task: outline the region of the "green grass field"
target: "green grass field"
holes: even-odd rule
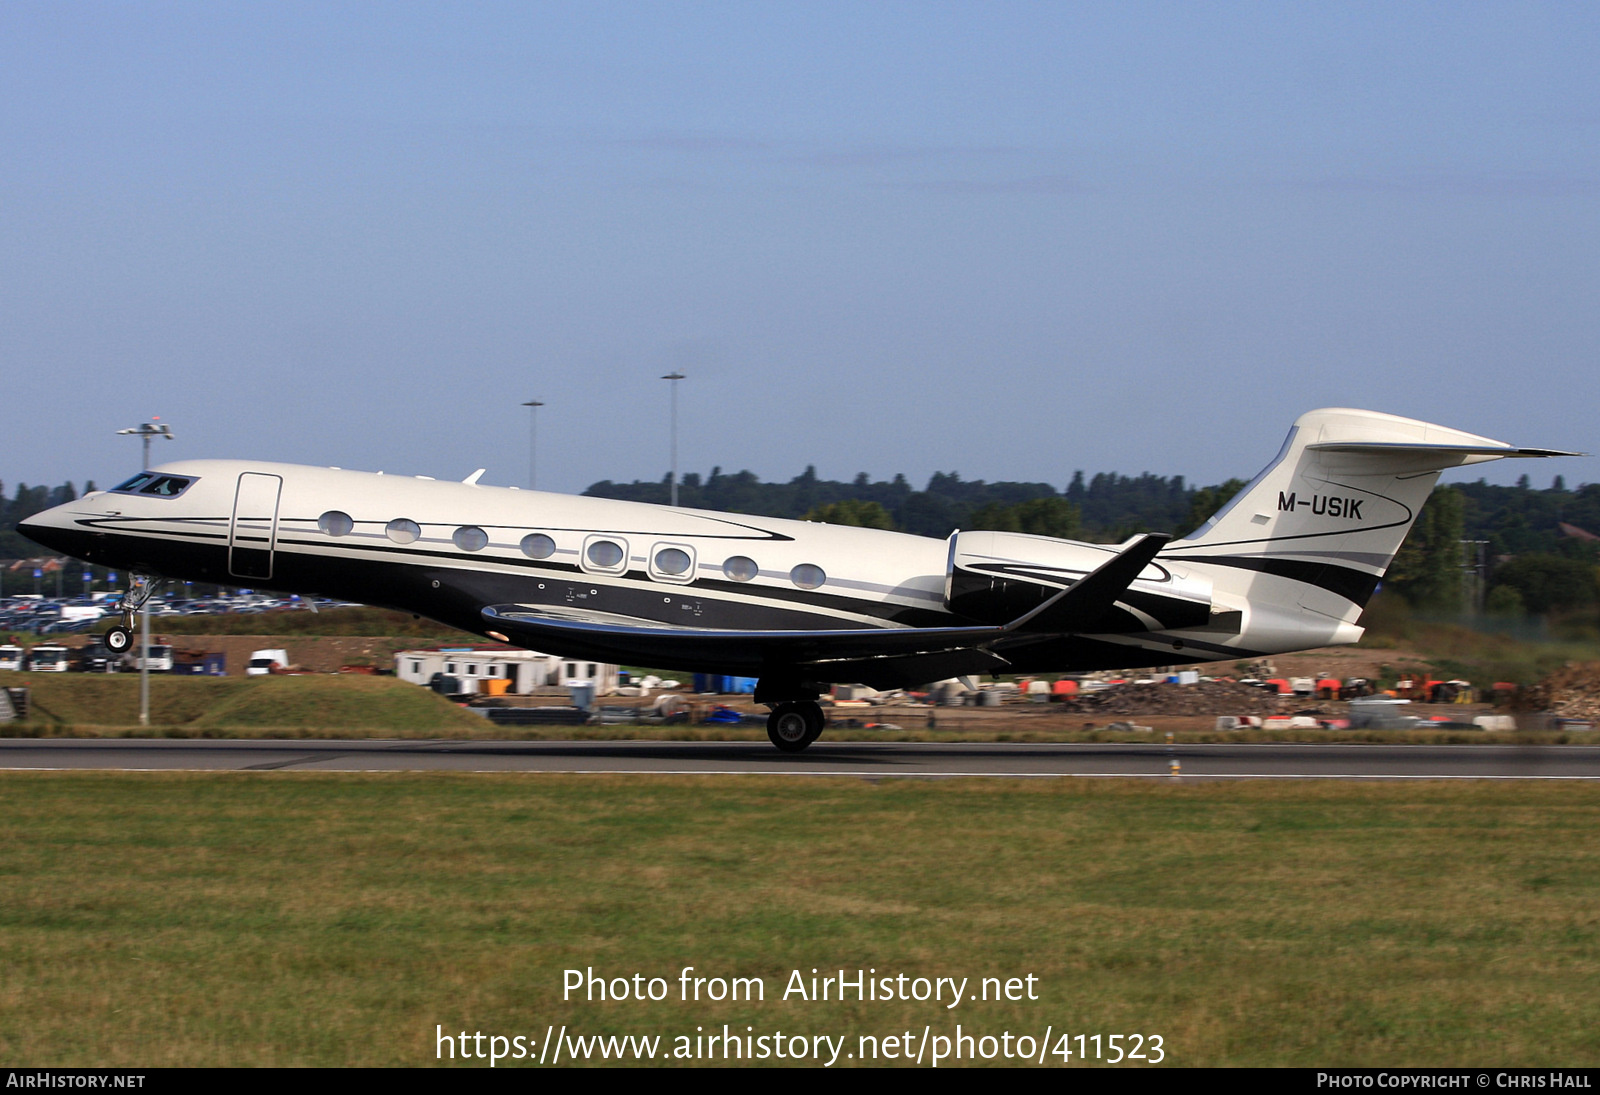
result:
[[[436,1029],[543,1037],[547,1023],[586,1033],[696,1035],[696,1029],[843,1035],[939,1032],[1161,1034],[1173,1065],[1592,1065],[1600,1059],[1600,856],[1589,836],[1600,823],[1600,799],[1589,784],[818,780],[455,775],[192,775],[39,773],[0,775],[0,1053],[5,1065],[433,1064]],[[914,976],[1037,977],[1039,1000],[996,1003],[781,1001],[789,971],[842,969]],[[667,978],[674,995],[660,1003],[562,1001],[562,970],[591,967],[605,975]],[[764,1002],[677,1001],[682,966],[705,976],[764,978]]]

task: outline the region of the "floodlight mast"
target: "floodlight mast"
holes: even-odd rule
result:
[[[169,426],[159,421],[159,416],[153,416],[152,421],[144,423],[137,427],[124,429],[117,431],[118,435],[131,435],[140,437],[143,443],[142,470],[148,470],[150,466],[150,443],[153,438],[158,436],[173,440],[174,436]]]
[[[531,400],[520,404],[530,409],[529,489],[537,490],[536,463],[537,412],[546,403],[536,400]]]
[[[149,708],[150,630],[149,604],[147,599],[141,606],[140,665],[140,701],[139,722],[141,726],[149,726]]]
[[[677,433],[677,394],[678,382],[687,377],[682,372],[675,370],[659,378],[671,382],[670,442],[671,454],[670,489],[670,506],[678,507],[678,456]]]
[[[150,642],[148,596],[140,602],[141,623],[140,636],[140,706],[139,721],[141,726],[149,726],[149,680]],[[168,424],[159,421],[159,416],[152,416],[152,420],[136,427],[119,430],[117,435],[131,435],[140,437],[143,443],[142,470],[148,470],[150,466],[150,441],[159,436],[173,441],[174,436]],[[137,579],[130,575],[130,595]],[[146,578],[146,588],[152,579]]]

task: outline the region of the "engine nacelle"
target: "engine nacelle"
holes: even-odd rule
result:
[[[948,609],[985,624],[1002,624],[1018,618],[1116,556],[1119,546],[1092,544],[1018,533],[986,531],[959,532],[951,537],[945,597]],[[1157,559],[1148,566],[1117,601],[1115,620],[1085,621],[1085,630],[1160,631],[1206,627],[1213,617],[1211,580],[1175,571]]]

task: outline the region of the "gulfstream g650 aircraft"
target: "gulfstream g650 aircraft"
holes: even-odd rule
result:
[[[992,531],[957,532],[945,541],[883,531],[489,487],[471,477],[460,483],[286,464],[202,460],[170,463],[28,519],[21,532],[64,553],[160,579],[189,579],[335,597],[416,612],[468,632],[569,657],[758,677],[756,701],[771,706],[768,735],[785,752],[808,747],[825,725],[817,698],[830,682],[860,682],[885,689],[969,674],[1054,672],[1218,661],[1357,641],[1357,620],[1443,469],[1502,458],[1574,455],[1519,447],[1450,429],[1376,412],[1327,408],[1300,416],[1275,460],[1203,528],[1180,540],[1148,533],[1114,546]],[[146,582],[125,599],[122,622],[106,636],[113,650],[128,647],[133,615],[155,583]]]

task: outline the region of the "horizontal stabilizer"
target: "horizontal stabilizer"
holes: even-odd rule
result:
[[[1586,456],[1586,453],[1549,449],[1502,446],[1473,446],[1442,444],[1357,441],[1309,443],[1306,451],[1364,455],[1405,454],[1425,457],[1438,456],[1441,464],[1471,463],[1491,459],[1514,458],[1540,458]]]

